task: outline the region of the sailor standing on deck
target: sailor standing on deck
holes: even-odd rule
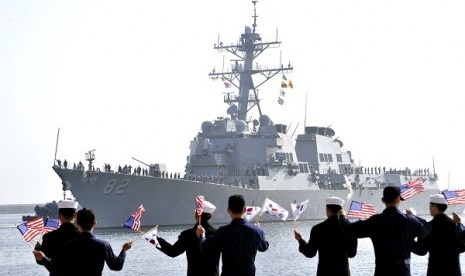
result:
[[[433,218],[429,223],[432,228],[431,234],[424,238],[414,242],[413,253],[424,256],[428,251],[429,253],[427,276],[440,276],[444,275],[451,276],[460,276],[461,272],[459,254],[465,251],[464,245],[460,240],[460,235],[465,232],[465,228],[460,222],[460,218],[457,214],[453,213],[453,220],[444,213],[447,208],[447,202],[443,194],[435,194],[430,196],[430,213]]]
[[[344,230],[350,235],[359,238],[371,237],[374,248],[376,266],[375,267],[375,276],[410,276],[410,257],[412,249],[412,243],[415,238],[425,238],[431,231],[431,226],[422,218],[413,215],[408,211],[406,215],[398,209],[400,201],[404,199],[400,196],[400,187],[389,186],[384,188],[382,200],[386,207],[382,213],[374,215],[364,221],[361,220],[350,224],[344,217],[344,210],[339,211],[338,215]]]
[[[357,239],[349,236],[344,232],[339,222],[337,215],[342,208],[344,201],[338,197],[330,197],[325,200],[326,206],[326,211],[327,219],[324,221],[312,227],[308,244],[302,237],[301,233],[294,229],[295,238],[299,244],[299,251],[307,257],[311,258],[315,256],[318,250],[319,261],[318,263],[317,276],[331,275],[340,276],[349,276],[350,274],[348,258],[355,257],[357,250]]]
[[[43,265],[48,269],[51,274],[49,263],[50,260],[55,258],[63,247],[65,243],[76,238],[79,232],[77,228],[74,223],[75,218],[76,210],[78,206],[78,202],[71,200],[62,200],[57,203],[58,207],[58,217],[61,224],[59,228],[43,235],[42,241],[43,240],[42,244],[37,243],[35,247],[36,252],[37,251],[41,250],[48,259],[44,258],[38,259],[39,255],[35,256],[38,264]]]
[[[187,262],[187,276],[194,276],[200,275],[209,276],[219,276],[219,253],[214,253],[207,255],[203,255],[200,251],[200,247],[196,233],[196,230],[199,225],[199,216],[194,212],[196,223],[192,228],[183,231],[179,236],[177,241],[172,245],[162,238],[157,236],[158,243],[157,248],[170,257],[176,257],[185,252],[186,252]],[[208,222],[216,208],[213,204],[207,201],[203,201],[203,211],[200,218],[200,223],[205,230],[206,237],[213,235],[216,230]]]

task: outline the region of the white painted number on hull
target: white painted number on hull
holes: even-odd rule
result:
[[[112,179],[108,181],[103,190],[103,192],[105,195],[114,194],[123,194],[125,190],[125,189],[129,184],[129,179],[124,179],[119,181],[115,179]]]

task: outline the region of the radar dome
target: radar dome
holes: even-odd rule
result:
[[[227,114],[232,115],[238,114],[237,113],[237,106],[235,105],[230,106],[227,110]]]
[[[201,126],[202,132],[206,134],[211,132],[212,126],[213,128],[213,123],[209,121],[204,121]]]
[[[237,121],[236,122],[236,132],[241,133],[245,131],[246,130],[246,126],[247,126],[245,121],[239,120]]]
[[[272,124],[272,122],[268,115],[262,115],[259,119],[260,125],[263,126],[271,126]]]

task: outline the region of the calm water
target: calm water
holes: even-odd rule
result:
[[[273,223],[265,223],[261,225],[265,232],[270,245],[269,250],[263,253],[258,253],[256,258],[257,276],[274,275],[315,275],[318,257],[308,259],[298,252],[298,244],[293,235],[293,224],[289,222],[275,222]],[[30,248],[14,225],[21,222],[21,215],[0,215],[0,275],[48,275],[45,268],[36,264]],[[141,239],[136,242],[131,250],[127,252],[127,257],[122,272],[113,272],[105,268],[104,275],[186,275],[186,259],[184,254],[175,258],[168,257],[155,248],[149,243]],[[367,239],[359,239],[358,255],[349,261],[352,275],[373,275],[374,267],[374,256],[371,241]],[[124,242],[137,238],[137,234],[133,233],[128,229],[123,228],[119,229],[104,229],[95,231],[96,236],[110,242],[114,250],[118,254]],[[412,275],[426,275],[427,257],[412,255]],[[159,227],[159,234],[170,242],[176,241],[179,233],[187,227]],[[297,222],[297,227],[303,234],[305,239],[308,240],[311,226],[319,222],[311,221]],[[462,253],[461,259],[462,271],[465,271],[464,265],[465,261]]]

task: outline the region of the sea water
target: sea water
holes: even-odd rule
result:
[[[293,231],[295,226],[303,234],[304,239],[308,240],[311,227],[321,221],[298,221],[295,225],[291,222],[277,222],[261,223],[260,227],[264,230],[270,245],[267,251],[257,253],[256,262],[257,276],[280,275],[316,275],[318,256],[311,258],[307,258],[298,251],[298,244],[294,237]],[[21,214],[2,214],[0,218],[0,275],[49,275],[44,267],[36,264],[32,251],[14,225],[21,223]],[[127,256],[122,270],[118,272],[112,271],[105,267],[103,275],[186,275],[187,265],[185,254],[172,258],[165,255],[145,240],[139,239],[133,244],[133,248],[127,252]],[[371,239],[359,239],[357,254],[354,258],[350,259],[350,265],[351,275],[374,275],[374,254]],[[93,232],[98,238],[109,241],[115,253],[119,254],[123,244],[138,237],[138,234],[122,227],[115,229],[97,229]],[[413,275],[426,275],[427,263],[427,256],[417,256],[412,253],[411,270]],[[174,243],[180,232],[190,227],[188,226],[165,227],[160,225],[158,233],[169,242]],[[461,258],[462,271],[465,271],[465,261],[462,253]]]

